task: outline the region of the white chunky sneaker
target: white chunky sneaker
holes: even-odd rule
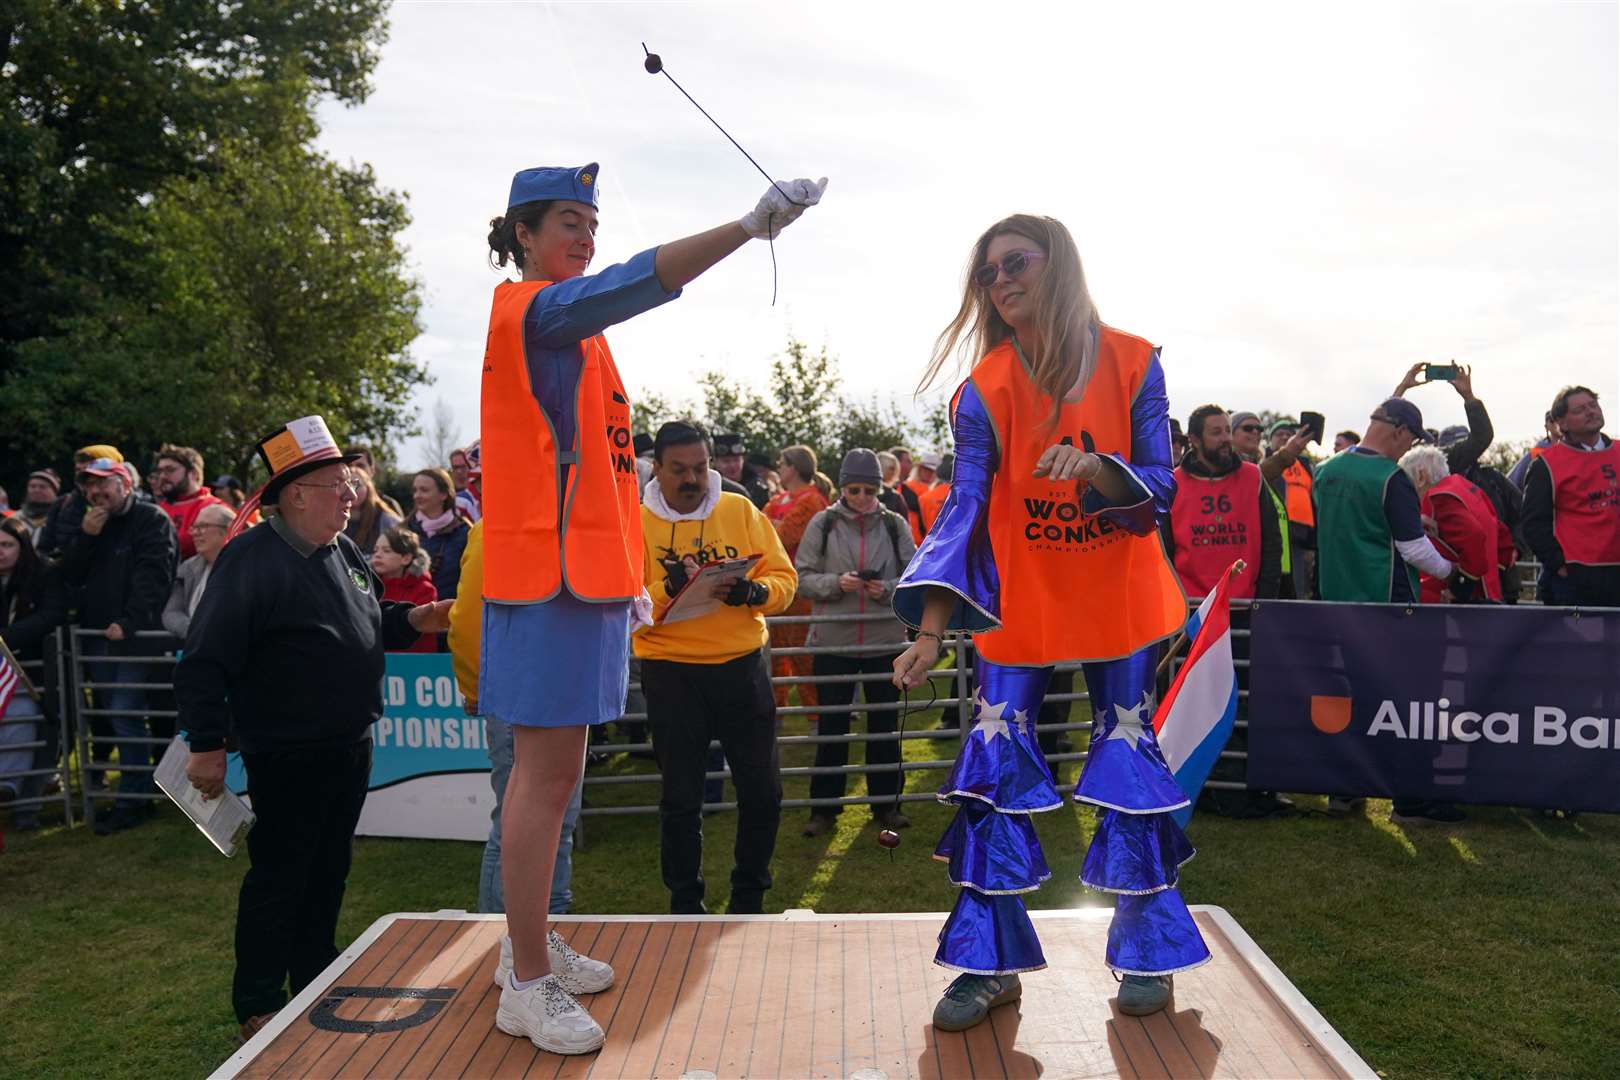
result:
[[[572,949],[557,932],[553,931],[548,934],[548,957],[552,972],[558,976],[563,988],[571,994],[592,994],[607,990],[614,981],[614,971],[607,963],[589,958]],[[502,935],[500,946],[500,956],[494,979],[496,987],[506,988],[512,970],[513,958],[510,937]]]
[[[523,991],[513,989],[510,982],[503,986],[495,1023],[500,1030],[509,1035],[528,1038],[537,1048],[554,1054],[570,1055],[591,1053],[602,1047],[605,1037],[604,1031],[574,997],[564,989],[558,976],[551,974],[543,977]]]

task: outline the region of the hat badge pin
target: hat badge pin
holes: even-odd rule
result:
[[[579,182],[584,186],[589,186],[592,184],[594,177],[589,171],[583,172],[579,175]]]

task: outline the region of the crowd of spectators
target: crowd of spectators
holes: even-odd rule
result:
[[[1235,558],[1246,564],[1233,593],[1240,598],[1412,603],[1514,604],[1529,596],[1558,605],[1620,605],[1620,533],[1615,458],[1596,393],[1581,385],[1562,389],[1546,412],[1544,434],[1508,473],[1481,462],[1496,433],[1464,366],[1440,374],[1462,401],[1466,424],[1427,430],[1413,392],[1440,377],[1416,364],[1370,416],[1364,431],[1340,430],[1327,452],[1317,423],[1204,404],[1172,430],[1179,489],[1161,537],[1190,599],[1204,595]],[[759,594],[731,596],[776,652],[770,674],[789,677],[818,734],[847,736],[863,698],[869,736],[894,733],[896,692],[883,675],[905,643],[905,629],[888,609],[890,591],[950,495],[951,453],[897,446],[849,451],[832,482],[809,446],[789,445],[764,455],[737,436],[683,423],[670,438],[635,437],[635,464],[644,493],[661,492],[648,520],[670,537],[697,520],[697,550],[648,548],[666,595],[708,559],[738,555],[705,531],[723,496],[736,496],[781,547],[783,572]],[[0,636],[21,661],[41,660],[57,625],[81,627],[86,678],[98,683],[91,725],[97,783],[123,765],[112,812],[97,820],[103,834],[135,827],[149,815],[151,736],[163,737],[160,657],[182,646],[220,550],[234,530],[258,523],[255,509],[239,522],[248,492],[229,474],[206,483],[203,457],[188,446],[161,445],[144,475],[111,444],[94,444],[75,453],[71,487],[48,465],[30,472],[22,505],[0,509]],[[730,764],[757,833],[775,835],[781,795],[774,753],[743,739],[734,723],[758,723],[752,688],[767,686],[748,665],[725,694],[691,679],[694,662],[718,672],[763,652],[743,636],[724,657],[638,649],[631,682],[644,688],[649,725],[623,725],[633,743],[650,736],[665,774],[665,872],[677,909],[702,906],[702,882],[692,878],[696,813],[722,796],[719,783],[702,775]],[[387,597],[420,603],[456,597],[482,505],[477,443],[409,477],[408,510],[383,490],[374,456],[352,446],[355,496],[346,533],[370,555]],[[0,777],[58,761],[55,724],[40,722],[60,704],[60,687],[46,685],[42,704],[16,694],[0,730]],[[908,825],[896,802],[900,743],[881,737],[864,742],[865,785],[886,828]],[[1289,801],[1266,791],[1207,795],[1205,807],[1242,817],[1290,812]],[[732,900],[750,906],[769,883],[759,858],[762,842],[740,855]],[[836,800],[848,791],[845,771],[814,773],[811,797]],[[1462,812],[1442,803],[1401,803],[1400,816],[1454,821]],[[39,796],[42,775],[0,781],[0,801]],[[842,770],[854,741],[819,743],[815,766]],[[725,756],[699,748],[694,717],[702,714],[727,746]],[[801,831],[814,837],[833,827],[838,806],[811,810]],[[764,627],[763,615],[779,609],[826,621]],[[445,651],[443,634],[421,636],[408,651]],[[27,829],[38,820],[34,806],[12,813],[11,829]],[[776,709],[789,704],[789,687],[779,682],[770,692]],[[1066,718],[1064,703],[1042,713],[1043,724]],[[1042,733],[1047,752],[1069,749],[1068,742]],[[1540,564],[1535,581],[1520,580],[1525,559]],[[1241,764],[1227,761],[1218,775],[1241,780]],[[5,747],[38,740],[46,746],[30,752]],[[686,488],[672,476],[679,457]]]

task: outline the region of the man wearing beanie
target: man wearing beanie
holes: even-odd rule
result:
[[[906,519],[881,505],[882,478],[878,454],[859,447],[846,453],[840,472],[840,499],[810,520],[795,555],[800,594],[813,600],[813,615],[859,616],[882,613],[880,620],[812,624],[807,645],[850,650],[813,656],[814,676],[869,676],[862,683],[834,682],[820,685],[819,704],[833,709],[819,716],[817,734],[830,736],[848,733],[852,714],[842,711],[853,703],[858,684],[868,706],[867,731],[874,734],[895,732],[898,715],[892,708],[900,693],[887,676],[906,644],[905,628],[892,613],[893,588],[916,550]],[[866,742],[865,763],[889,768],[865,774],[868,795],[893,798],[899,790],[900,743],[891,739]],[[811,799],[833,800],[847,794],[845,773],[816,774],[811,781]],[[803,835],[814,837],[831,829],[841,808],[834,805],[813,807]],[[841,768],[849,762],[848,742],[818,744],[815,766]],[[898,829],[910,824],[892,801],[872,806],[874,818],[885,828]],[[893,651],[873,651],[876,646],[888,646]]]
[[[60,495],[61,481],[55,471],[49,468],[42,468],[31,473],[28,478],[24,503],[17,515],[22,524],[26,527],[37,548],[39,535],[48,520],[50,512]]]
[[[661,867],[673,914],[704,914],[706,887],[702,872],[702,807],[709,743],[718,738],[730,767],[738,801],[738,823],[730,885],[730,914],[761,914],[764,894],[772,883],[769,866],[776,840],[782,793],[776,749],[774,699],[763,648],[768,639],[764,616],[785,611],[796,596],[797,577],[773,526],[746,496],[723,491],[719,472],[711,470],[708,434],[695,423],[674,421],[661,426],[654,441],[655,476],[645,489],[641,506],[645,581],[654,606],[654,625],[638,628],[632,643],[640,661],[649,725],[663,783],[660,811]],[[666,622],[673,601],[707,563],[758,558],[745,575],[711,593],[719,605],[695,618]]]

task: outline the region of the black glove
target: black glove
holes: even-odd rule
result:
[[[734,582],[722,600],[728,606],[761,606],[768,600],[768,590],[761,583],[745,578],[741,578]]]
[[[667,560],[663,562],[666,570],[666,576],[664,583],[667,595],[672,597],[684,587],[688,580],[687,568],[682,560]]]

